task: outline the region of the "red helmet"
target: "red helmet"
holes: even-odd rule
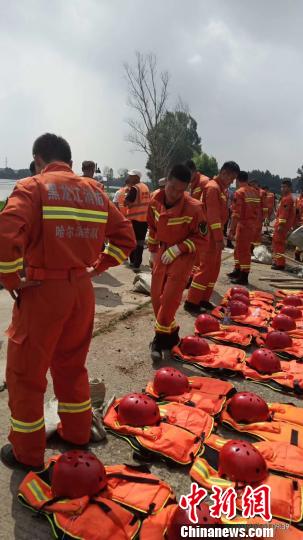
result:
[[[225,477],[234,482],[249,484],[253,484],[264,481],[268,474],[266,461],[262,455],[253,445],[246,441],[242,440],[231,440],[224,445],[219,454],[219,475]]]
[[[144,394],[136,393],[125,395],[120,401],[118,409],[118,419],[121,424],[132,425],[130,426],[139,427],[150,426],[156,424],[160,419],[160,412],[157,403],[150,397]]]
[[[208,343],[205,339],[195,336],[187,336],[181,340],[180,348],[182,353],[187,355],[194,356],[201,356],[205,355],[210,354],[210,348]]]
[[[229,402],[228,407],[228,411],[233,419],[237,422],[242,423],[249,423],[260,422],[268,420],[270,411],[266,402],[260,397],[254,393],[250,392],[238,392],[233,396]]]
[[[54,497],[67,498],[71,499],[86,496],[92,496],[97,494],[105,487],[107,482],[105,469],[101,461],[95,455],[90,452],[79,450],[71,450],[62,454],[56,462],[53,468],[51,482],[52,492]]]
[[[265,346],[270,349],[273,350],[282,350],[288,348],[292,346],[292,339],[287,333],[279,331],[272,331],[267,334],[265,341]]]
[[[189,509],[183,509],[178,506],[175,511],[173,515],[170,523],[168,527],[166,535],[168,540],[179,540],[181,537],[180,532],[181,526],[186,525],[193,525],[189,517]],[[219,518],[213,518],[210,514],[209,507],[205,502],[201,502],[197,508],[197,516],[198,520],[197,525],[204,526],[202,525],[214,524],[212,525],[223,523]]]
[[[235,295],[236,294],[240,294],[246,296],[248,299],[249,297],[249,291],[244,287],[238,286],[234,286],[236,287],[232,287],[230,291],[230,295],[231,297]]]
[[[203,335],[212,332],[216,332],[220,330],[220,326],[219,321],[212,316],[207,314],[202,314],[197,317],[197,318],[195,322],[195,328],[198,333]]]
[[[281,366],[280,361],[277,355],[272,351],[268,349],[264,348],[260,348],[255,350],[251,356],[249,362],[249,366],[250,366],[258,371],[266,374],[270,374],[275,373],[281,371]]]
[[[284,298],[282,302],[283,302],[284,305],[293,306],[301,306],[303,305],[303,301],[301,297],[299,296],[293,295],[289,295]]]
[[[273,318],[272,323],[272,327],[276,330],[285,332],[290,331],[296,329],[296,324],[294,320],[290,317],[288,315],[282,314],[278,314]]]
[[[180,371],[172,367],[163,367],[157,370],[155,374],[153,386],[158,395],[179,395],[183,394],[189,390],[189,384],[188,377]]]
[[[229,306],[231,316],[239,316],[246,315],[248,311],[248,306],[245,304],[239,301],[233,300],[231,300],[228,305],[228,308]]]
[[[238,301],[247,305],[248,306],[250,305],[250,301],[249,297],[243,294],[237,293],[232,296],[232,301]]]
[[[302,311],[298,307],[292,306],[286,305],[288,306],[284,306],[281,310],[280,313],[288,316],[292,318],[293,319],[298,319],[302,318]]]

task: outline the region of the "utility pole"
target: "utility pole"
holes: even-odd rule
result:
[[[7,155],[5,158],[5,168],[7,168],[8,164]]]

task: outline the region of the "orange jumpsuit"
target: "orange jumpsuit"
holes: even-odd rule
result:
[[[267,219],[270,221],[273,214],[274,209],[275,205],[275,194],[271,192],[267,192],[266,196],[267,206]]]
[[[225,191],[218,177],[208,181],[204,191],[202,201],[202,208],[204,217],[206,217],[206,222],[208,231],[205,237],[205,247],[201,254],[199,271],[194,276],[189,291],[187,300],[191,303],[198,305],[201,301],[209,301],[220,271],[222,249],[217,242],[223,242],[224,225],[228,217],[227,199]]]
[[[296,225],[295,223],[296,228],[302,226],[303,224],[303,193],[301,193],[299,197],[296,200],[296,205],[295,203],[296,209]],[[297,246],[295,252],[298,253],[300,255],[302,252]]]
[[[151,201],[148,212],[148,218],[149,232],[147,241],[150,252],[157,253],[152,275],[151,295],[156,321],[155,327],[156,333],[162,335],[162,341],[163,349],[171,349],[177,342],[178,328],[175,321],[175,314],[180,304],[195,258],[195,254],[203,241],[203,237],[200,231],[200,225],[202,221],[202,208],[200,203],[194,200],[186,193],[176,205],[168,209],[165,206],[165,191],[160,191]],[[164,251],[177,244],[182,253],[170,264],[166,265],[161,262],[161,257]],[[171,335],[173,342],[169,341]]]
[[[288,234],[290,230],[293,226],[295,221],[295,202],[291,194],[288,194],[281,199],[277,212],[274,228],[274,232],[272,242],[273,260],[276,266],[278,266],[282,268],[285,267],[285,260],[284,255],[286,243],[286,239]]]
[[[235,239],[236,240],[234,254],[235,264],[235,268],[247,273],[250,271],[251,253],[251,244],[254,238],[255,232],[255,227],[259,214],[259,199],[256,195],[255,189],[247,184],[242,186],[235,192],[232,208],[232,225],[236,232]]]
[[[123,262],[135,244],[131,223],[125,219],[110,201],[98,183],[93,179],[76,176],[66,163],[55,162],[46,166],[41,174],[19,181],[0,217],[0,279],[8,290],[18,290],[20,283],[19,272],[24,266],[28,280],[38,280],[40,285],[21,289],[14,306],[12,322],[7,332],[9,339],[8,346],[6,380],[9,394],[9,405],[11,412],[11,428],[9,438],[13,446],[15,457],[24,464],[38,466],[44,463],[45,435],[43,403],[47,383],[46,374],[50,367],[61,423],[58,429],[63,438],[75,444],[84,444],[89,441],[91,424],[91,405],[87,371],[85,363],[93,328],[95,300],[93,290],[86,268],[94,266],[98,273]],[[104,251],[100,253],[106,237],[107,241]]]
[[[256,196],[259,200],[259,210],[258,215],[255,226],[255,232],[252,243],[254,247],[261,245],[262,233],[263,222],[267,217],[268,213],[267,202],[267,194],[265,190],[255,187],[257,188],[253,188],[256,192]]]
[[[203,193],[204,189],[208,182],[210,178],[206,176],[197,171],[194,178],[191,182],[190,189],[190,196],[197,200],[200,200]]]

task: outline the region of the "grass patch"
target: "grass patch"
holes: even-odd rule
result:
[[[5,201],[0,201],[0,211],[1,211],[5,204]]]

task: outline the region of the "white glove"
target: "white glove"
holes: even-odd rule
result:
[[[161,261],[164,264],[171,264],[181,253],[181,251],[177,245],[175,245],[170,247],[162,254]]]
[[[149,255],[149,264],[151,269],[153,268],[155,261],[157,253],[158,252],[150,252]]]

